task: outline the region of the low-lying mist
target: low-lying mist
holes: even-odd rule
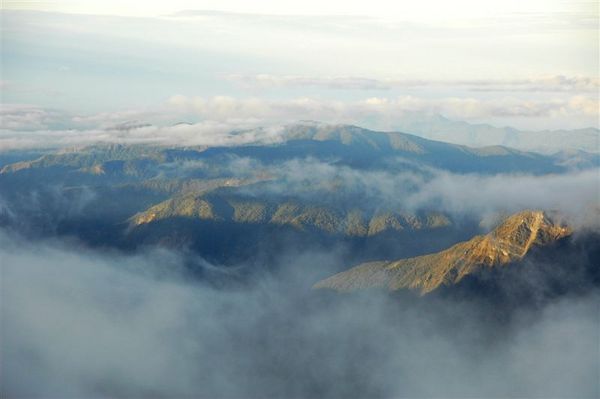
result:
[[[263,170],[275,177],[265,184],[242,187],[239,191],[257,196],[275,195],[284,196],[296,196],[308,201],[323,201],[328,199],[338,207],[357,207],[374,212],[381,210],[402,210],[408,212],[431,210],[447,214],[455,220],[466,218],[483,221],[487,230],[498,222],[500,217],[526,209],[539,209],[557,211],[573,226],[600,227],[600,217],[595,209],[600,199],[600,169],[575,170],[560,174],[535,175],[524,173],[507,174],[454,173],[438,169],[414,165],[404,165],[398,170],[361,170],[344,165],[307,158],[284,162],[271,170],[260,163],[247,159],[236,159],[227,166],[233,171]]]
[[[57,241],[29,242],[4,232],[0,236],[0,257],[2,269],[2,397],[21,397],[353,397],[597,397],[600,392],[598,384],[599,294],[597,290],[582,296],[568,296],[553,300],[540,308],[522,307],[506,319],[497,317],[493,306],[462,299],[422,298],[409,294],[392,295],[374,291],[351,296],[311,290],[311,285],[336,267],[336,251],[300,253],[290,248],[278,270],[242,287],[219,290],[187,277],[179,254],[159,250],[129,255],[88,250],[76,244]]]

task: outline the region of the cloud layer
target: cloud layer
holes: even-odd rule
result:
[[[314,98],[299,98],[291,100],[268,100],[261,98],[240,98],[221,96],[207,98],[178,95],[169,98],[165,104],[151,108],[83,115],[74,115],[67,112],[28,105],[3,105],[1,111],[0,140],[0,150],[35,148],[52,148],[102,142],[183,144],[188,145],[215,145],[225,143],[245,143],[253,141],[254,137],[228,137],[226,133],[236,130],[293,123],[302,120],[312,120],[330,123],[350,123],[368,127],[388,129],[409,119],[414,120],[416,114],[423,124],[431,117],[439,114],[455,119],[478,120],[494,118],[548,119],[579,118],[581,122],[590,121],[590,126],[597,126],[599,104],[596,98],[585,96],[572,96],[566,100],[552,99],[537,101],[523,101],[512,98],[497,100],[483,100],[454,97],[436,99],[408,96],[395,98],[375,97],[357,101],[339,101]],[[164,126],[187,120],[196,122],[190,125]],[[273,139],[269,133],[263,138],[268,142]],[[150,122],[159,126],[149,126]]]
[[[415,212],[425,210],[434,210],[450,215],[457,221],[467,217],[476,220],[488,220],[491,225],[497,221],[498,216],[510,214],[526,209],[540,209],[559,212],[572,226],[600,229],[600,214],[597,205],[600,199],[600,169],[596,168],[560,174],[552,174],[540,176],[524,174],[497,174],[493,175],[471,174],[458,174],[436,169],[424,169],[420,172],[393,172],[384,170],[368,171],[307,159],[284,162],[271,170],[266,166],[248,159],[239,159],[231,163],[232,173],[238,170],[264,170],[276,178],[268,185],[259,187],[258,195],[272,194],[301,196],[313,201],[332,195],[339,207],[357,204],[375,211],[379,208],[386,210],[394,209]],[[253,190],[251,186],[245,190]]]
[[[598,341],[597,295],[562,300],[546,305],[541,311],[526,310],[508,323],[495,320],[486,306],[449,301],[417,302],[409,298],[394,298],[377,295],[330,297],[308,290],[309,284],[335,261],[331,253],[297,253],[288,257],[286,271],[274,280],[267,278],[255,285],[232,291],[220,291],[180,278],[177,255],[165,253],[126,256],[77,250],[59,243],[26,244],[2,234],[0,240],[3,279],[1,344],[3,377],[2,394],[9,396],[45,397],[49,396],[106,397],[158,396],[233,397],[344,397],[471,396],[534,397],[563,396],[592,397],[598,394],[598,359],[593,349]]]
[[[493,115],[503,115],[505,125],[514,122],[514,103],[568,104],[572,96],[583,95],[597,101],[598,77],[597,22],[592,7],[570,6],[558,13],[538,4],[536,12],[469,18],[448,15],[455,7],[445,8],[443,19],[377,18],[361,16],[320,15],[277,15],[206,11],[192,11],[155,18],[143,18],[6,11],[3,20],[3,101],[7,103],[36,104],[46,108],[58,106],[76,114],[82,108],[91,113],[136,107],[151,107],[172,95],[198,96],[207,101],[221,95],[241,99],[266,87],[273,88],[262,101],[292,102],[304,98],[335,102],[358,101],[386,90],[388,102],[409,96],[415,99],[445,103],[454,98],[493,104],[484,107],[494,110],[509,99],[509,112],[493,111]],[[579,115],[568,110],[560,126],[579,126]],[[545,122],[544,128],[557,127],[557,119]],[[77,46],[70,45],[73,35],[80,37]]]
[[[374,97],[354,102],[330,101],[311,98],[301,98],[285,101],[270,101],[257,98],[241,99],[224,96],[208,98],[175,95],[168,100],[168,104],[178,109],[194,112],[203,117],[224,120],[254,119],[269,120],[287,120],[310,119],[336,122],[365,119],[372,117],[391,118],[397,113],[410,112],[419,112],[439,114],[454,118],[465,119],[499,117],[540,117],[573,116],[578,115],[590,117],[598,115],[598,101],[592,97],[576,96],[563,100],[526,101],[510,98],[495,100],[481,100],[474,98],[451,97],[438,99],[430,99],[411,96],[404,96],[393,99],[382,97]]]
[[[580,76],[570,77],[559,75],[525,79],[506,79],[442,80],[420,80],[380,79],[361,77],[316,77],[285,75],[272,75],[268,74],[246,75],[233,74],[226,77],[230,80],[236,82],[247,88],[259,88],[270,89],[286,87],[312,87],[341,90],[381,90],[434,87],[466,88],[473,91],[540,92],[597,92],[600,87],[600,79],[593,77],[586,77]]]

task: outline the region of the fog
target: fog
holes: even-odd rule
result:
[[[484,176],[476,174],[459,175],[440,171],[430,180],[421,185],[418,191],[406,200],[413,206],[437,206],[449,212],[457,214],[479,214],[485,216],[500,211],[512,213],[524,209],[535,209],[556,210],[568,218],[571,224],[584,225],[599,225],[598,214],[591,211],[599,204],[600,196],[599,168],[582,171],[575,171],[570,173],[542,176],[501,174],[492,176]]]
[[[498,318],[495,308],[476,301],[429,299],[373,292],[357,295],[335,295],[309,289],[314,282],[330,272],[337,261],[335,248],[325,253],[303,253],[289,248],[277,273],[267,275],[242,288],[217,290],[187,277],[179,254],[157,250],[133,255],[88,250],[76,244],[57,241],[29,242],[3,232],[0,236],[0,258],[2,270],[2,396],[19,397],[440,397],[598,397],[599,291],[547,301],[542,308],[523,307],[511,313],[509,319]]]
[[[212,163],[201,161],[180,161],[157,165],[152,172],[159,180],[176,177],[195,178],[212,178],[233,177],[248,180],[239,187],[226,187],[216,191],[216,195],[241,195],[267,202],[281,203],[290,199],[312,204],[328,206],[333,212],[342,212],[357,208],[368,213],[389,212],[402,212],[413,213],[432,211],[443,213],[457,223],[464,220],[481,222],[482,231],[488,231],[503,218],[513,213],[526,209],[538,209],[554,212],[567,223],[578,228],[600,228],[600,168],[574,170],[559,174],[534,175],[525,173],[507,174],[454,173],[406,161],[398,165],[390,165],[383,169],[357,169],[334,160],[324,161],[309,157],[274,163],[263,163],[253,158],[232,156]],[[111,193],[101,193],[102,186],[96,186],[93,182],[74,189],[49,179],[25,190],[0,193],[0,216],[7,223],[33,232],[43,226],[49,231],[55,231],[57,223],[91,215],[102,214],[104,218],[115,218],[115,210],[107,206],[108,201],[113,201]],[[121,212],[122,222],[132,215]],[[147,199],[147,208],[161,200],[156,198],[155,203]]]
[[[600,221],[597,206],[600,202],[600,169],[574,170],[566,173],[538,176],[524,173],[487,175],[475,173],[462,174],[416,165],[401,166],[399,171],[392,167],[387,170],[362,170],[343,165],[308,158],[288,161],[271,168],[253,160],[244,158],[232,161],[229,166],[232,172],[244,176],[245,171],[264,170],[276,178],[265,185],[245,187],[240,191],[260,196],[266,193],[278,195],[294,195],[310,200],[322,200],[329,195],[337,205],[361,206],[371,210],[384,209],[395,209],[413,212],[421,210],[433,210],[446,213],[458,219],[466,217],[490,221],[484,226],[489,229],[501,217],[526,209],[540,209],[559,212],[573,226],[586,227],[600,226]]]
[[[229,121],[225,122],[208,120],[192,124],[179,124],[171,126],[155,126],[142,122],[121,121],[104,126],[82,127],[69,122],[69,128],[52,130],[48,128],[32,130],[24,121],[23,130],[15,129],[11,130],[0,125],[0,151],[22,150],[29,149],[60,149],[100,144],[139,144],[205,146],[233,146],[259,142],[265,144],[281,142],[283,138],[280,133],[281,127],[265,128],[257,128],[257,121]]]

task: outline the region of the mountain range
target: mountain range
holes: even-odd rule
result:
[[[444,141],[473,147],[492,146],[505,146],[525,151],[533,151],[548,154],[564,152],[575,153],[579,151],[596,153],[600,152],[600,130],[591,127],[571,130],[547,130],[529,131],[508,127],[499,127],[486,124],[478,124],[452,120],[440,115],[414,115],[406,114],[395,122],[392,127],[401,131],[408,132],[428,139]]]
[[[283,127],[279,141],[267,144],[255,143],[224,146],[175,146],[108,144],[35,152],[0,154],[0,225],[34,237],[62,236],[73,237],[87,245],[131,251],[140,248],[158,246],[194,252],[215,263],[229,265],[250,261],[264,265],[283,248],[299,250],[338,248],[344,256],[336,271],[342,271],[348,264],[375,260],[409,258],[401,261],[369,263],[318,284],[341,290],[380,284],[393,288],[408,287],[427,292],[470,273],[489,257],[493,265],[514,260],[525,244],[499,239],[500,232],[481,236],[484,215],[473,213],[457,215],[439,203],[407,203],[407,197],[418,195],[423,186],[444,173],[459,177],[511,175],[554,176],[597,167],[600,161],[598,154],[584,153],[565,159],[564,155],[546,155],[498,146],[476,148],[430,140],[404,133],[379,132],[348,125],[328,125],[305,123]],[[540,235],[553,225],[539,213],[530,213],[525,225],[514,224],[515,232],[534,230]],[[424,265],[438,264],[432,271]],[[531,238],[537,244],[542,235]],[[389,282],[383,276],[395,275]],[[232,132],[233,137],[244,132]]]

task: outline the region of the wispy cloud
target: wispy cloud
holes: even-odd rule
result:
[[[462,80],[430,80],[408,79],[380,79],[361,77],[317,77],[286,75],[258,74],[254,75],[230,74],[226,78],[241,85],[246,88],[256,88],[269,89],[289,87],[310,87],[341,90],[384,90],[408,88],[438,88],[443,87],[468,89],[474,91],[538,92],[594,92],[600,88],[600,79],[594,77],[576,76],[571,77],[560,75],[523,79],[484,79]]]
[[[375,79],[356,77],[321,77],[291,76],[287,75],[279,76],[266,74],[248,75],[233,74],[226,76],[227,79],[240,84],[245,87],[250,88],[256,87],[261,88],[301,87],[314,87],[330,89],[355,90],[387,90],[392,87],[389,81]]]
[[[143,124],[123,124],[104,129],[66,130],[42,130],[22,132],[14,131],[10,132],[0,131],[0,151],[41,148],[60,148],[112,143],[127,144],[146,144],[180,146],[190,145],[209,146],[221,146],[242,145],[252,143],[270,143],[282,141],[277,128],[255,129],[249,124],[222,123],[214,121],[206,121],[193,124],[183,124],[165,127]],[[241,129],[245,130],[238,133],[232,131]]]
[[[277,101],[254,98],[241,99],[225,96],[207,98],[176,95],[169,99],[168,104],[177,109],[194,112],[203,117],[224,120],[238,120],[257,119],[283,121],[303,119],[310,119],[334,122],[355,121],[375,116],[391,118],[401,112],[416,112],[435,113],[460,119],[495,117],[539,117],[574,116],[580,115],[595,116],[599,113],[599,104],[597,98],[585,96],[573,96],[567,99],[558,98],[537,101],[517,99],[511,97],[487,100],[474,98],[452,97],[434,99],[412,96],[403,96],[396,98],[374,97],[360,101],[348,102],[310,98]]]
[[[511,214],[524,209],[539,209],[559,211],[562,216],[568,219],[571,225],[600,228],[600,214],[596,206],[600,190],[599,169],[575,170],[567,173],[539,176],[528,174],[501,174],[491,175],[453,173],[436,169],[426,169],[426,174],[381,170],[370,170],[366,171],[310,159],[283,161],[271,174],[278,177],[267,186],[260,186],[262,195],[266,192],[306,197],[311,201],[322,199],[334,185],[339,206],[360,202],[363,208],[404,210],[414,213],[424,210],[435,210],[450,215],[457,220],[468,217],[478,220],[486,219],[492,216]],[[234,174],[242,170],[268,170],[268,166],[246,159],[242,168],[235,162],[230,165]],[[249,193],[255,188],[247,187]]]
[[[62,111],[25,104],[0,104],[0,129],[13,130],[17,131],[26,130],[34,130],[47,129],[52,127],[63,126],[65,122],[69,122],[65,112]]]

